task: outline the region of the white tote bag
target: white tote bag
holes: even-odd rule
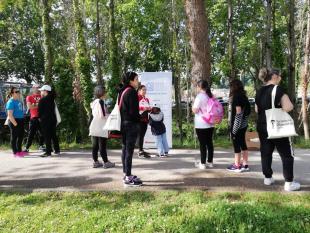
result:
[[[294,121],[290,115],[286,112],[280,108],[275,108],[275,99],[277,87],[277,85],[273,88],[272,92],[272,96],[271,98],[272,104],[272,108],[265,111],[267,124],[268,139],[273,139],[289,137],[294,136],[298,136],[295,130]]]
[[[121,105],[118,104],[118,97],[115,105],[106,122],[103,128],[104,130],[113,131],[120,131],[121,129],[121,115],[120,111]],[[120,103],[122,103],[123,95],[131,88],[126,88],[123,92],[120,99]]]
[[[57,125],[61,123],[61,118],[58,107],[57,106],[56,101],[55,104],[55,112],[57,123]]]

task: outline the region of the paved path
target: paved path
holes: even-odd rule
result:
[[[165,158],[140,159],[135,155],[133,162],[133,173],[143,179],[145,186],[138,188],[126,188],[126,190],[130,189],[149,190],[195,190],[226,191],[283,191],[283,181],[281,160],[275,152],[273,165],[276,184],[271,187],[267,187],[262,184],[263,178],[261,171],[259,152],[250,152],[250,164],[251,172],[246,172],[239,174],[230,172],[226,170],[226,166],[233,161],[233,156],[231,150],[215,150],[215,167],[204,170],[199,170],[194,167],[195,158],[198,158],[198,150],[171,150],[171,157]],[[119,150],[109,151],[109,159],[117,164],[117,168],[107,169],[99,168],[93,169],[90,151],[63,152],[60,156],[56,157],[42,158],[38,157],[39,153],[32,153],[28,156],[24,158],[14,158],[9,151],[0,151],[0,190],[41,191],[78,191],[101,190],[125,190],[121,181],[122,175],[122,171]],[[302,182],[302,190],[305,192],[310,192],[310,150],[297,150],[295,161],[295,174],[296,180]]]

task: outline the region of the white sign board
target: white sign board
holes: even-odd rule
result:
[[[145,72],[140,74],[140,80],[141,84],[146,86],[147,92],[146,97],[149,98],[151,105],[156,104],[160,107],[164,115],[164,123],[166,127],[167,133],[166,131],[169,148],[172,148],[172,72]],[[156,148],[156,141],[155,136],[152,135],[151,130],[149,125],[144,141],[144,148]]]

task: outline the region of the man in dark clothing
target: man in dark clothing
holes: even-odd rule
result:
[[[123,179],[124,185],[129,186],[138,186],[142,185],[142,181],[136,176],[133,176],[131,172],[132,166],[132,159],[134,151],[135,143],[137,139],[138,135],[140,118],[139,109],[139,103],[138,94],[136,90],[139,84],[138,75],[134,72],[127,72],[123,77],[123,81],[124,87],[120,90],[119,95],[119,104],[122,122],[121,124],[122,140],[122,157],[123,171],[125,175]]]
[[[46,152],[40,157],[44,157],[51,156],[52,148],[52,143],[53,141],[54,150],[55,154],[60,154],[59,142],[56,133],[57,120],[55,112],[55,97],[53,93],[51,91],[51,87],[47,85],[45,85],[40,89],[42,97],[40,101],[39,100],[38,110],[41,127],[45,141],[46,147]]]

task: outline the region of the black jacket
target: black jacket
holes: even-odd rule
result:
[[[151,113],[149,116],[149,123],[151,127],[151,131],[153,135],[161,135],[165,133],[166,133],[166,128],[163,122],[164,120],[164,116],[162,112],[157,113],[159,114]]]
[[[139,105],[138,95],[137,91],[131,86],[129,85],[122,88],[119,93],[119,105],[121,105],[120,111],[121,115],[122,122],[136,122],[136,123],[140,122]],[[126,88],[129,88],[123,96],[122,103],[120,103],[120,99],[123,92],[124,90],[125,92]]]
[[[56,126],[57,121],[55,111],[55,100],[53,95],[52,94],[48,94],[48,95],[40,99],[38,106],[39,120],[40,118],[41,123],[46,124],[55,124]]]

